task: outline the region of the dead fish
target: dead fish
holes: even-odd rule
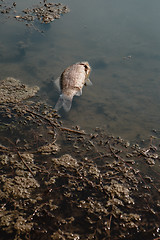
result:
[[[89,77],[91,70],[91,68],[88,62],[78,62],[69,67],[64,70],[60,77],[55,80],[55,83],[58,88],[61,92],[61,94],[55,106],[55,109],[58,110],[63,106],[64,110],[68,112],[71,108],[72,102],[72,100],[75,95],[77,96],[81,96],[82,94],[82,89],[84,85],[92,85],[91,80],[90,82]]]

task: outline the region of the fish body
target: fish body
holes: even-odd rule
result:
[[[65,69],[61,75],[58,79],[56,79],[55,83],[61,92],[61,94],[55,106],[55,109],[58,110],[63,106],[63,107],[65,111],[69,111],[71,107],[72,103],[72,100],[75,95],[78,96],[82,95],[82,89],[84,85],[92,85],[91,80],[90,82],[89,77],[91,70],[91,68],[88,62],[79,62],[77,63],[72,65]]]

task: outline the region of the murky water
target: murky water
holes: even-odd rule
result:
[[[12,16],[18,16],[20,10],[38,4],[39,0],[16,0],[16,12],[12,11],[8,14],[0,14],[0,80],[9,77],[18,78],[24,83],[32,86],[37,84],[40,88],[40,98],[54,107],[58,99],[59,94],[53,82],[67,66],[79,61],[88,61],[92,67],[90,78],[94,85],[90,87],[84,87],[82,97],[74,97],[72,108],[69,114],[60,109],[63,123],[70,128],[64,132],[63,126],[58,129],[58,121],[56,131],[51,133],[53,116],[48,117],[46,107],[39,103],[30,103],[31,111],[22,112],[16,109],[6,111],[7,119],[16,121],[13,131],[8,130],[7,124],[2,125],[1,132],[6,132],[7,138],[1,136],[1,151],[4,155],[0,162],[3,174],[9,178],[8,187],[16,179],[19,160],[25,159],[23,154],[35,149],[31,160],[27,156],[29,168],[25,168],[22,160],[24,172],[28,174],[36,169],[36,175],[32,177],[42,184],[36,194],[43,193],[43,186],[48,192],[45,199],[36,198],[37,195],[33,196],[33,200],[36,199],[34,208],[29,197],[25,204],[24,210],[15,203],[14,195],[9,196],[14,207],[2,203],[2,208],[6,206],[6,211],[16,211],[15,206],[22,212],[25,220],[29,213],[30,219],[38,222],[38,228],[33,235],[36,240],[36,231],[39,231],[39,236],[44,239],[48,239],[46,233],[51,231],[48,227],[52,222],[48,222],[48,218],[54,209],[49,209],[61,205],[58,199],[63,195],[62,209],[72,202],[72,196],[69,203],[68,193],[73,195],[77,202],[91,196],[95,197],[95,190],[100,189],[95,200],[104,203],[106,209],[110,211],[110,198],[106,197],[106,192],[101,190],[101,187],[114,185],[112,180],[128,188],[136,204],[127,203],[128,208],[119,207],[119,202],[112,204],[129,213],[136,212],[143,217],[138,226],[147,227],[143,229],[136,227],[136,233],[140,232],[139,239],[145,238],[149,240],[159,236],[159,175],[160,171],[159,164],[159,144],[160,130],[159,126],[160,110],[160,71],[159,67],[160,59],[160,39],[159,22],[160,14],[159,10],[160,4],[159,0],[152,1],[146,0],[87,0],[83,1],[73,0],[62,1],[68,5],[71,11],[52,23],[43,25],[36,21],[32,27],[27,27],[24,22],[18,22]],[[117,216],[112,219],[112,211],[107,223],[104,217],[104,227],[106,235],[106,222],[110,240],[110,227],[115,230],[111,232],[111,236],[118,237],[121,220],[120,212]],[[44,154],[41,161],[40,154],[45,152],[37,150],[44,144],[48,150],[48,144],[54,145],[53,140],[54,136],[57,143],[63,144],[61,151],[56,153],[50,152],[48,156]],[[67,153],[76,158],[73,174],[69,175],[73,166],[70,167],[68,175],[66,164],[72,164],[71,160],[59,159],[59,166],[52,165],[54,153],[57,158]],[[79,125],[83,129],[92,132],[92,135],[80,136],[74,136],[72,125]],[[116,200],[120,189],[107,189],[107,196],[113,197],[114,192]],[[137,145],[130,145],[128,140],[134,143],[144,139],[149,139],[140,143],[148,146],[145,150]],[[91,166],[95,167],[91,171],[95,177],[91,186],[90,176],[86,186],[87,175]],[[72,181],[73,189],[64,178],[76,179],[75,186]],[[72,207],[68,216],[80,217]],[[53,176],[53,181],[44,185],[45,179],[49,180]],[[85,194],[76,195],[78,187],[80,192],[84,190]],[[116,136],[121,136],[125,141],[118,137],[111,137],[106,131]],[[93,131],[96,127],[100,127],[105,130],[104,132],[99,130]],[[85,223],[86,216],[82,216],[80,223]],[[0,6],[11,1],[0,1]],[[158,139],[148,137],[153,134],[157,135]],[[2,186],[5,182],[5,177],[1,183],[1,189],[5,192]],[[55,201],[55,205],[49,205],[49,200]],[[63,210],[57,213],[58,220]],[[18,236],[25,234],[25,230],[20,232]],[[45,221],[47,216],[47,222],[46,226],[42,225]],[[130,239],[134,238],[134,228]],[[12,177],[10,171],[14,173],[13,168],[16,174]],[[13,217],[13,230],[16,225]],[[57,222],[52,214],[52,221]],[[99,170],[102,175],[97,178]],[[101,198],[103,191],[105,201]],[[12,159],[16,153],[18,158]],[[33,160],[39,168],[35,168]],[[55,184],[55,176],[59,179]],[[65,213],[61,220],[66,219]],[[3,107],[0,115],[3,117]],[[60,143],[58,133],[62,138]],[[41,168],[47,171],[39,172]],[[77,229],[83,229],[80,224]],[[56,231],[53,223],[52,230]],[[9,160],[5,160],[5,153]],[[97,204],[93,210],[97,211]],[[123,197],[125,188],[122,188]],[[123,200],[120,194],[118,199]],[[128,228],[126,224],[125,235]],[[49,112],[53,111],[48,106]],[[21,112],[22,122],[19,117]],[[24,141],[26,148],[23,150]],[[43,218],[39,215],[42,211]],[[40,233],[41,229],[47,230]],[[97,179],[101,180],[97,185]],[[63,192],[65,183],[65,195]],[[17,183],[21,182],[20,177]],[[103,214],[103,209],[99,208]],[[116,229],[116,220],[118,228]],[[22,127],[25,132],[21,131]]]
[[[152,129],[159,129],[160,110],[160,71],[159,67],[160,61],[160,37],[159,24],[160,14],[159,10],[160,4],[158,0],[153,1],[147,0],[106,0],[87,0],[85,1],[63,1],[63,3],[68,5],[71,11],[54,22],[45,26],[38,23],[35,24],[35,27],[45,32],[42,34],[33,28],[26,27],[24,23],[6,19],[7,16],[1,16],[0,33],[0,79],[10,76],[18,78],[23,82],[32,85],[37,85],[41,87],[42,97],[54,107],[59,95],[51,81],[57,78],[66,67],[78,61],[85,60],[89,62],[92,67],[91,79],[94,86],[84,88],[82,97],[74,97],[72,110],[67,114],[61,111],[62,117],[68,126],[75,125],[79,125],[84,129],[91,130],[96,127],[102,127],[117,136],[120,135],[125,138],[132,141],[145,138],[152,134]],[[22,1],[18,0],[16,9],[26,8],[39,1]]]

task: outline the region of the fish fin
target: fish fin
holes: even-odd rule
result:
[[[61,91],[60,88],[60,77],[58,77],[55,81],[54,79],[54,83],[56,87],[59,91]]]
[[[63,101],[63,107],[66,112],[70,111],[72,103],[72,98],[67,98],[69,97],[64,96]]]
[[[93,85],[89,78],[88,77],[85,81],[85,85],[90,86],[92,86]]]
[[[63,105],[63,99],[61,94],[60,96],[54,108],[54,109],[58,111]]]
[[[70,97],[63,94],[61,94],[55,106],[55,110],[59,111],[58,110],[63,106],[64,110],[67,112],[71,109],[72,101],[73,97],[72,96]]]
[[[77,91],[75,95],[77,96],[81,96],[82,94],[82,89],[81,89]]]

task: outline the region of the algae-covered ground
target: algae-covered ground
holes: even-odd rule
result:
[[[67,128],[63,125],[60,117],[52,107],[41,101],[37,94],[38,88],[26,86],[14,78],[8,78],[0,82],[1,95],[0,110],[0,213],[0,239],[46,240],[55,239],[70,239],[74,240],[83,239],[110,239],[114,240],[121,239],[160,239],[159,227],[160,215],[159,180],[160,168],[159,164],[160,158],[159,132],[155,132],[151,138],[143,142],[140,147],[137,143],[133,145],[119,137],[115,137],[106,133],[103,129],[97,128],[91,133],[84,132],[79,126]]]
[[[11,1],[1,0],[0,3],[0,13],[7,16],[8,18],[13,19],[13,18],[19,21],[21,21],[25,22],[27,26],[32,26],[35,21],[42,23],[50,23],[54,21],[55,19],[59,19],[61,16],[61,15],[69,12],[69,8],[61,3],[56,3],[48,2],[45,0],[37,2],[36,6],[32,1],[31,5],[32,4],[29,8],[29,1],[28,3],[28,7],[24,9],[19,10],[19,2],[17,5],[16,1]]]

